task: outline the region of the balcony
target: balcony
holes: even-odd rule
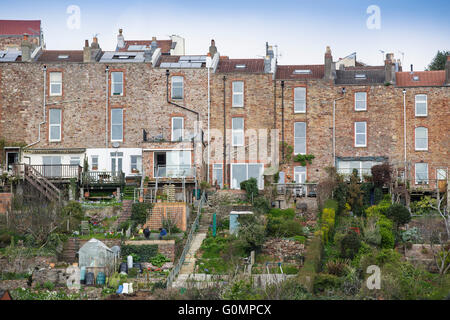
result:
[[[317,195],[317,183],[275,183],[272,185],[276,185],[277,195],[281,196],[285,196],[290,194],[295,197],[316,197]]]
[[[195,178],[196,175],[195,168],[189,165],[159,165],[155,168],[154,177],[157,178],[173,178],[177,179],[188,178]]]
[[[121,171],[89,171],[82,173],[82,185],[86,186],[99,187],[110,187],[121,186],[125,184],[125,174]]]
[[[80,180],[82,171],[82,167],[78,165],[67,165],[62,164],[58,165],[27,165],[36,171],[40,175],[48,180],[61,182],[68,181],[72,179]],[[13,171],[15,175],[19,176],[23,176],[24,170],[24,164],[16,164]]]

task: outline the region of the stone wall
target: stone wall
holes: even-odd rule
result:
[[[11,193],[0,193],[0,214],[6,214],[6,213],[11,206],[11,203],[13,194]]]
[[[5,273],[31,273],[34,269],[38,268],[43,268],[48,267],[50,263],[56,263],[57,261],[56,257],[44,257],[39,256],[35,257],[28,257],[30,258],[17,257],[10,262],[6,257],[0,257],[0,270]]]

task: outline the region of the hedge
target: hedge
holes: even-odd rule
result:
[[[139,256],[140,260],[139,262],[149,262],[151,258],[157,255],[158,253],[158,245],[125,245],[121,247],[121,255],[123,256],[127,256],[131,254],[135,254]]]
[[[298,275],[300,283],[307,288],[309,292],[312,292],[313,290],[314,279],[317,273],[321,272],[321,264],[323,248],[322,237],[316,236],[309,242],[305,256],[305,261],[303,266],[300,270]]]

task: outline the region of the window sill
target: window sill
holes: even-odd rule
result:
[[[361,110],[356,109],[353,111],[358,112],[365,112],[368,110],[366,109],[359,109]]]
[[[415,117],[420,118],[425,118],[429,115],[417,115],[416,113]]]
[[[426,149],[415,149],[416,152],[427,152],[430,150]]]
[[[232,105],[232,108],[244,108],[244,106],[238,106]]]
[[[356,145],[353,147],[358,148],[365,148],[368,146],[366,145]]]
[[[294,114],[306,114],[306,111],[294,111]]]

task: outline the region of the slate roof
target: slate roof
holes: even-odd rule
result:
[[[229,59],[220,57],[219,63],[217,71],[220,73],[231,73],[235,72],[240,73],[264,73],[264,59]],[[236,68],[236,65],[245,65],[245,68]]]
[[[400,87],[428,86],[441,86],[445,85],[446,75],[444,70],[440,70],[436,71],[416,71],[411,74],[411,72],[396,72],[396,85]],[[419,80],[414,80],[415,75]]]
[[[41,20],[0,20],[0,35],[13,35],[20,36],[24,34],[27,34],[32,36],[36,36],[40,35],[41,27]]]
[[[276,72],[276,79],[283,80],[296,80],[317,79],[322,79],[324,76],[324,65],[278,65]],[[311,70],[311,74],[297,74],[293,72],[296,70]]]
[[[358,85],[383,84],[385,81],[385,72],[384,67],[366,67],[354,67],[346,68],[343,70],[336,70],[336,75],[335,84],[341,85],[342,84]],[[358,78],[354,76],[361,75],[364,74],[366,78]]]
[[[150,48],[152,41],[153,40],[125,40],[125,47],[121,49],[118,50],[121,51],[128,51],[129,46],[134,45],[142,45],[147,46]],[[162,54],[169,54],[172,47],[172,40],[156,40],[158,48],[160,48]],[[142,51],[140,50],[134,50],[133,48],[133,51]]]
[[[83,62],[83,51],[81,50],[45,50],[38,56],[37,61],[42,62]],[[64,56],[66,55],[69,57],[61,59],[58,56]]]

